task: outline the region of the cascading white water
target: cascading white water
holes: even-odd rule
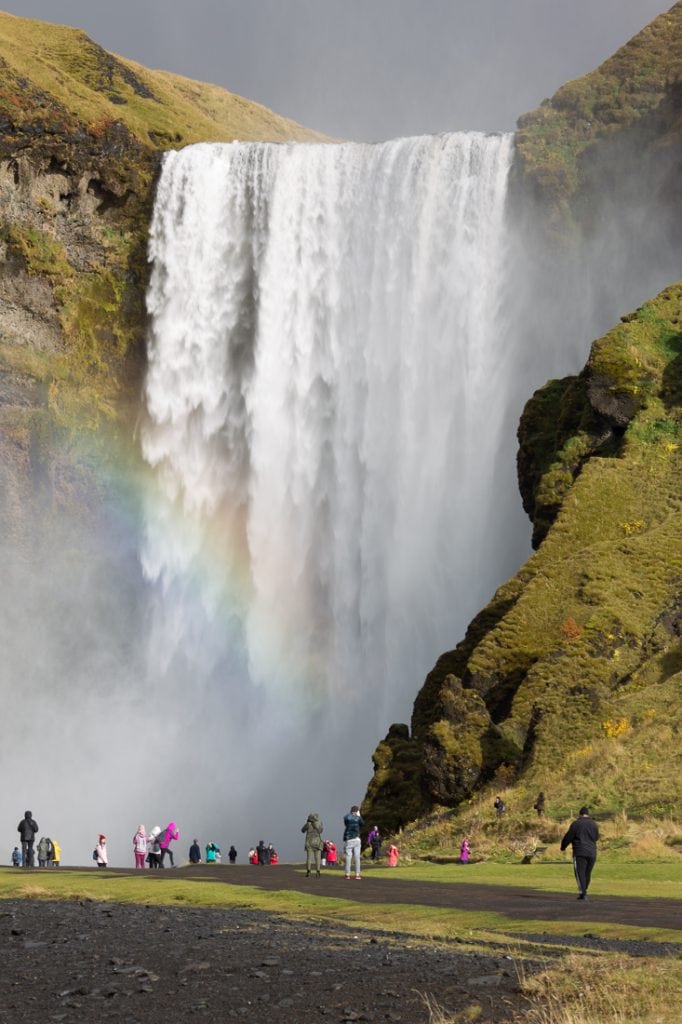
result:
[[[231,691],[230,711],[249,732],[247,708],[255,701],[261,726],[270,708],[315,718],[332,737],[352,721],[365,757],[392,720],[408,720],[412,699],[436,657],[460,639],[467,621],[524,554],[527,536],[513,498],[513,432],[508,421],[511,347],[501,315],[506,265],[505,200],[513,137],[462,133],[369,145],[201,145],[165,155],[149,243],[153,269],[147,302],[152,318],[142,452],[155,471],[156,489],[148,505],[143,565],[149,579],[162,583],[153,657],[168,670],[178,658],[197,683],[209,678]],[[504,480],[496,477],[501,447],[510,470]],[[352,779],[357,787],[369,777],[366,759]],[[495,538],[505,533],[504,558]]]

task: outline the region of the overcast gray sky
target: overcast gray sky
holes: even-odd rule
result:
[[[223,86],[332,136],[361,140],[377,140],[402,135],[461,129],[512,129],[517,116],[534,107],[566,81],[594,68],[654,17],[671,6],[673,0],[110,0],[23,0],[0,3],[10,13],[83,27],[103,47],[152,67],[165,69]]]

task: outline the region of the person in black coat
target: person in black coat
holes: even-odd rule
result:
[[[17,828],[21,838],[22,856],[23,867],[30,868],[34,867],[33,856],[33,848],[35,837],[39,829],[38,825],[32,817],[32,811],[26,811],[24,817],[20,822]]]
[[[195,838],[189,849],[189,853],[188,855],[190,863],[197,864],[201,862],[201,851],[197,839]]]
[[[228,852],[228,856],[230,864],[235,864],[238,854],[236,848],[232,844]]]
[[[262,839],[260,841],[256,848],[259,866],[270,864],[270,851]]]
[[[596,844],[599,838],[599,831],[597,823],[591,818],[588,807],[582,806],[579,812],[579,817],[573,822],[561,841],[561,850],[563,851],[572,844],[574,869],[579,892],[578,899],[585,900],[597,854]]]

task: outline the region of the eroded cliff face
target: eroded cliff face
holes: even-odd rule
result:
[[[144,365],[145,329],[146,248],[155,176],[163,149],[203,140],[226,141],[236,138],[273,140],[313,138],[301,127],[224,90],[146,68],[110,55],[79,30],[0,15],[0,487],[5,538],[30,545],[34,509],[73,507],[77,495],[80,509],[86,492],[96,505],[98,482],[92,472],[93,450],[100,465],[119,449],[119,438],[132,436]],[[135,458],[130,444],[124,457]]]

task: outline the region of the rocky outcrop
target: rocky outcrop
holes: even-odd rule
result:
[[[537,552],[474,619],[463,642],[437,662],[416,699],[410,728],[395,725],[374,755],[375,771],[362,811],[386,829],[399,828],[414,808],[422,815],[439,806],[457,807],[487,781],[506,786],[517,780],[530,789],[544,787],[549,776],[576,770],[572,755],[611,730],[634,729],[632,706],[646,727],[664,688],[680,669],[677,623],[682,575],[682,472],[682,284],[671,287],[630,315],[594,345],[582,375],[548,383],[528,402],[521,423],[520,481],[526,507],[534,521]],[[605,799],[598,765],[587,782],[598,804]],[[664,776],[650,789],[649,798],[664,786]]]

